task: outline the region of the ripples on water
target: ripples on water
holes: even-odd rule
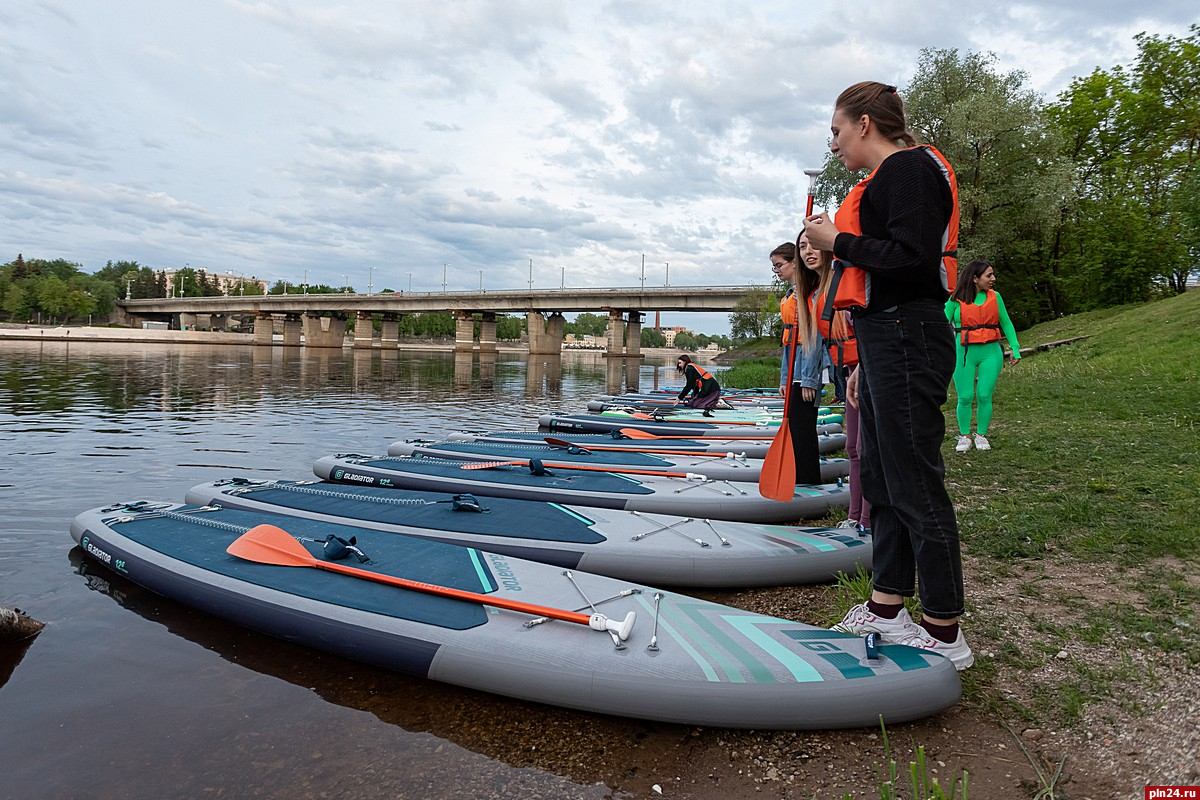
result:
[[[335,452],[381,453],[397,438],[435,438],[460,429],[533,430],[539,413],[577,411],[595,394],[668,379],[670,362],[626,367],[591,353],[565,355],[556,364],[518,354],[390,353],[239,347],[1,342],[0,352],[0,494],[10,515],[0,530],[0,605],[23,608],[50,626],[24,651],[0,650],[0,796],[16,798],[329,797],[613,797],[628,764],[608,775],[596,764],[558,776],[538,769],[556,751],[569,764],[590,735],[646,738],[647,726],[515,702],[384,672],[255,634],[158,597],[80,559],[69,537],[69,521],[78,512],[121,499],[181,500],[189,486],[234,474],[309,479],[313,460]]]

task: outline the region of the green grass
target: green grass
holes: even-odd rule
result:
[[[777,356],[773,357],[766,357],[740,360],[729,369],[721,373],[719,377],[722,386],[726,388],[738,388],[743,389],[763,387],[773,387],[779,385],[781,358]]]
[[[1134,666],[1139,654],[1152,663],[1162,653],[1181,658],[1193,669],[1200,664],[1200,583],[1195,577],[1200,559],[1200,425],[1200,291],[1172,298],[1063,318],[1020,332],[1025,348],[1082,335],[1088,339],[1029,355],[1004,369],[996,391],[990,452],[954,453],[954,390],[947,405],[946,480],[957,506],[966,568],[969,619],[963,620],[975,651],[992,653],[963,674],[965,701],[1001,716],[1042,723],[1076,724],[1094,697],[1136,711],[1139,685],[1143,698],[1152,694],[1155,676]],[[829,593],[828,619],[835,620],[870,589],[862,575],[841,580]],[[998,582],[1010,588],[1002,601],[973,604],[974,588]],[[996,688],[997,671],[1029,688],[1020,699]],[[1103,662],[1087,657],[1093,649],[1106,652]],[[1030,631],[1026,638],[1013,639],[1017,627]],[[1043,677],[1051,664],[1055,678]]]
[[[1131,681],[1153,681],[1130,667],[1130,655],[1138,648],[1182,654],[1193,667],[1200,662],[1199,585],[1195,580],[1200,509],[1200,373],[1200,291],[1160,301],[1063,318],[1020,333],[1023,347],[1079,336],[1088,339],[1030,355],[1005,369],[996,391],[991,452],[946,453],[948,483],[957,503],[964,550],[977,570],[968,580],[1015,574],[1029,575],[1021,587],[1055,615],[1034,620],[1039,641],[1015,648],[998,629],[992,643],[1008,668],[1032,672],[1062,649],[1070,652],[1065,681],[1036,686],[1021,713],[1068,723],[1079,720],[1092,696],[1126,703],[1121,688]],[[1079,655],[1080,647],[1117,649],[1117,663],[1101,666]],[[975,616],[1002,618],[1008,609],[977,609]],[[948,428],[954,432],[953,392],[947,410]],[[1063,576],[1078,575],[1078,586]]]

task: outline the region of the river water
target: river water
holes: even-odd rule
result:
[[[0,798],[43,800],[54,798],[338,798],[633,797],[621,786],[628,776],[590,764],[588,737],[677,737],[669,727],[569,712],[401,676],[267,638],[161,598],[82,560],[69,535],[70,519],[84,509],[135,499],[180,500],[191,485],[228,476],[310,479],[312,461],[335,452],[382,453],[391,441],[468,429],[533,430],[539,413],[577,411],[595,394],[672,381],[672,362],[609,363],[597,353],[569,353],[550,363],[519,354],[483,355],[190,345],[0,342],[0,492],[8,517],[0,528],[0,606],[21,608],[48,626],[28,647],[0,646]]]

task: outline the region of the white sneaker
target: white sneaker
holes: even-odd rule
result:
[[[848,528],[857,529],[860,527],[858,522],[853,519],[847,519],[838,523],[837,528]]]
[[[971,446],[971,440],[969,436],[965,435],[960,435],[957,439],[957,443],[955,448],[956,452],[965,452],[969,450]]]
[[[914,624],[907,610],[902,608],[895,620],[881,617],[871,612],[865,603],[854,605],[839,623],[833,626],[830,630],[862,636],[872,632],[879,633],[885,642],[897,642],[901,639],[911,637],[911,630]]]
[[[990,450],[991,446],[987,438],[982,435],[977,433],[974,437],[974,444],[977,450]]]
[[[933,637],[920,625],[910,623],[910,628],[906,637],[890,639],[890,642],[917,648],[937,653],[951,660],[957,670],[961,671],[970,667],[974,662],[974,654],[966,643],[960,627],[955,641],[948,644]]]

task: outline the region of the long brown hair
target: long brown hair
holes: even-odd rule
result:
[[[804,267],[805,271],[814,275],[817,279],[816,291],[819,298],[827,298],[831,290],[833,274],[832,264],[833,256],[832,252],[813,249],[810,242],[809,247],[819,254],[820,261],[816,271]],[[846,321],[848,312],[842,311],[836,311],[831,322],[830,333],[834,339],[847,339],[849,334],[849,327]],[[804,237],[803,231],[797,239],[797,254],[799,259],[800,240]],[[823,308],[816,308],[817,315],[823,312]],[[813,325],[817,324],[814,318]]]
[[[918,140],[907,130],[903,103],[894,86],[872,81],[865,81],[854,84],[843,91],[836,100],[835,109],[843,111],[850,118],[856,120],[865,115],[869,117],[878,131],[884,138],[902,143],[909,147],[916,145]]]
[[[802,231],[798,236],[795,245],[796,261],[794,274],[795,278],[794,286],[797,298],[797,314],[796,327],[800,342],[807,348],[820,343],[821,338],[816,323],[816,316],[811,313],[810,298],[819,285],[821,278],[816,272],[807,268],[800,258],[800,240],[804,235]]]
[[[977,289],[975,285],[975,280],[985,273],[987,269],[993,267],[992,262],[985,260],[973,260],[962,267],[958,275],[955,290],[951,298],[963,303],[973,303],[977,294]]]

